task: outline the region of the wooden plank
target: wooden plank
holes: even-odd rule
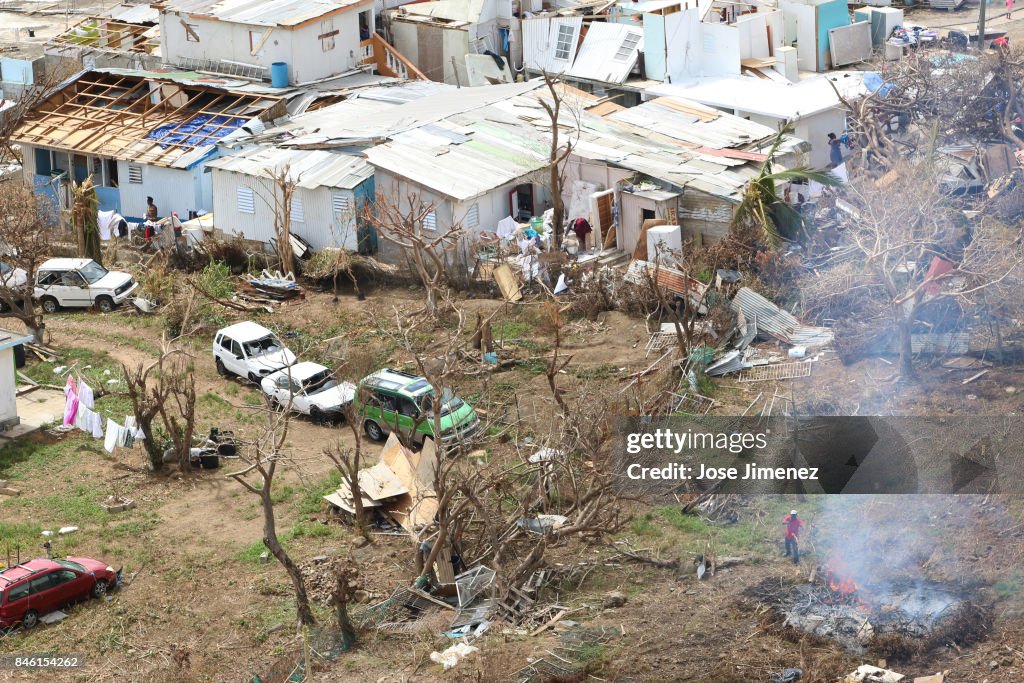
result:
[[[502,264],[494,269],[492,275],[500,290],[504,298],[508,301],[515,302],[519,301],[523,298],[519,281],[508,264]]]
[[[543,632],[554,625],[568,613],[568,610],[562,609],[556,615],[547,622],[530,633],[531,636],[536,636]]]

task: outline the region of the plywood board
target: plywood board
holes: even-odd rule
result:
[[[514,302],[519,301],[523,298],[520,283],[508,264],[502,264],[493,269],[493,277],[505,299]]]
[[[408,493],[408,489],[384,463],[379,463],[370,468],[360,471],[359,476],[360,487],[365,494],[376,501],[397,496]]]

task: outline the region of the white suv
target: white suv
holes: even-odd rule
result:
[[[108,313],[129,298],[138,286],[129,273],[109,271],[94,260],[81,258],[56,258],[44,262],[36,272],[33,296],[40,304],[45,313],[54,313],[61,307],[97,307],[101,312]]]
[[[218,372],[223,378],[233,374],[259,384],[262,378],[276,371],[294,364],[297,356],[288,350],[272,331],[251,321],[245,321],[219,330],[215,335],[212,350]]]

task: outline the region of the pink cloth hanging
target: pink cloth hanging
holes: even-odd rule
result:
[[[63,426],[70,426],[74,424],[75,417],[77,413],[79,404],[79,399],[74,378],[69,374],[64,390],[66,397],[66,402],[63,421]]]

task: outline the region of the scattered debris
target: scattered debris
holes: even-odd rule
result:
[[[811,376],[812,362],[795,362],[774,365],[766,365],[747,369],[737,378],[741,382],[748,382],[793,379]]]
[[[39,617],[39,622],[49,625],[58,623],[67,617],[68,615],[62,611],[57,610]]]
[[[508,264],[502,264],[493,268],[492,275],[493,279],[498,285],[503,297],[506,301],[515,302],[519,301],[523,298],[522,291],[522,285]]]
[[[865,664],[860,666],[853,672],[841,679],[842,683],[898,683],[906,677],[893,671],[874,666]]]
[[[787,668],[779,672],[775,672],[770,675],[770,679],[771,683],[794,683],[797,681],[802,680],[803,676],[802,670],[798,668]]]
[[[755,320],[759,332],[763,332],[784,343],[808,347],[826,346],[833,341],[833,331],[828,328],[802,325],[796,317],[780,308],[764,297],[745,286],[739,290],[733,300],[731,306],[734,311],[742,312],[746,320]]]
[[[134,500],[112,495],[106,498],[100,505],[110,513],[118,513],[133,509],[136,507]]]
[[[478,648],[462,643],[458,643],[441,652],[433,651],[430,656],[431,661],[442,665],[445,671],[455,667],[462,659],[471,654],[478,651]]]

